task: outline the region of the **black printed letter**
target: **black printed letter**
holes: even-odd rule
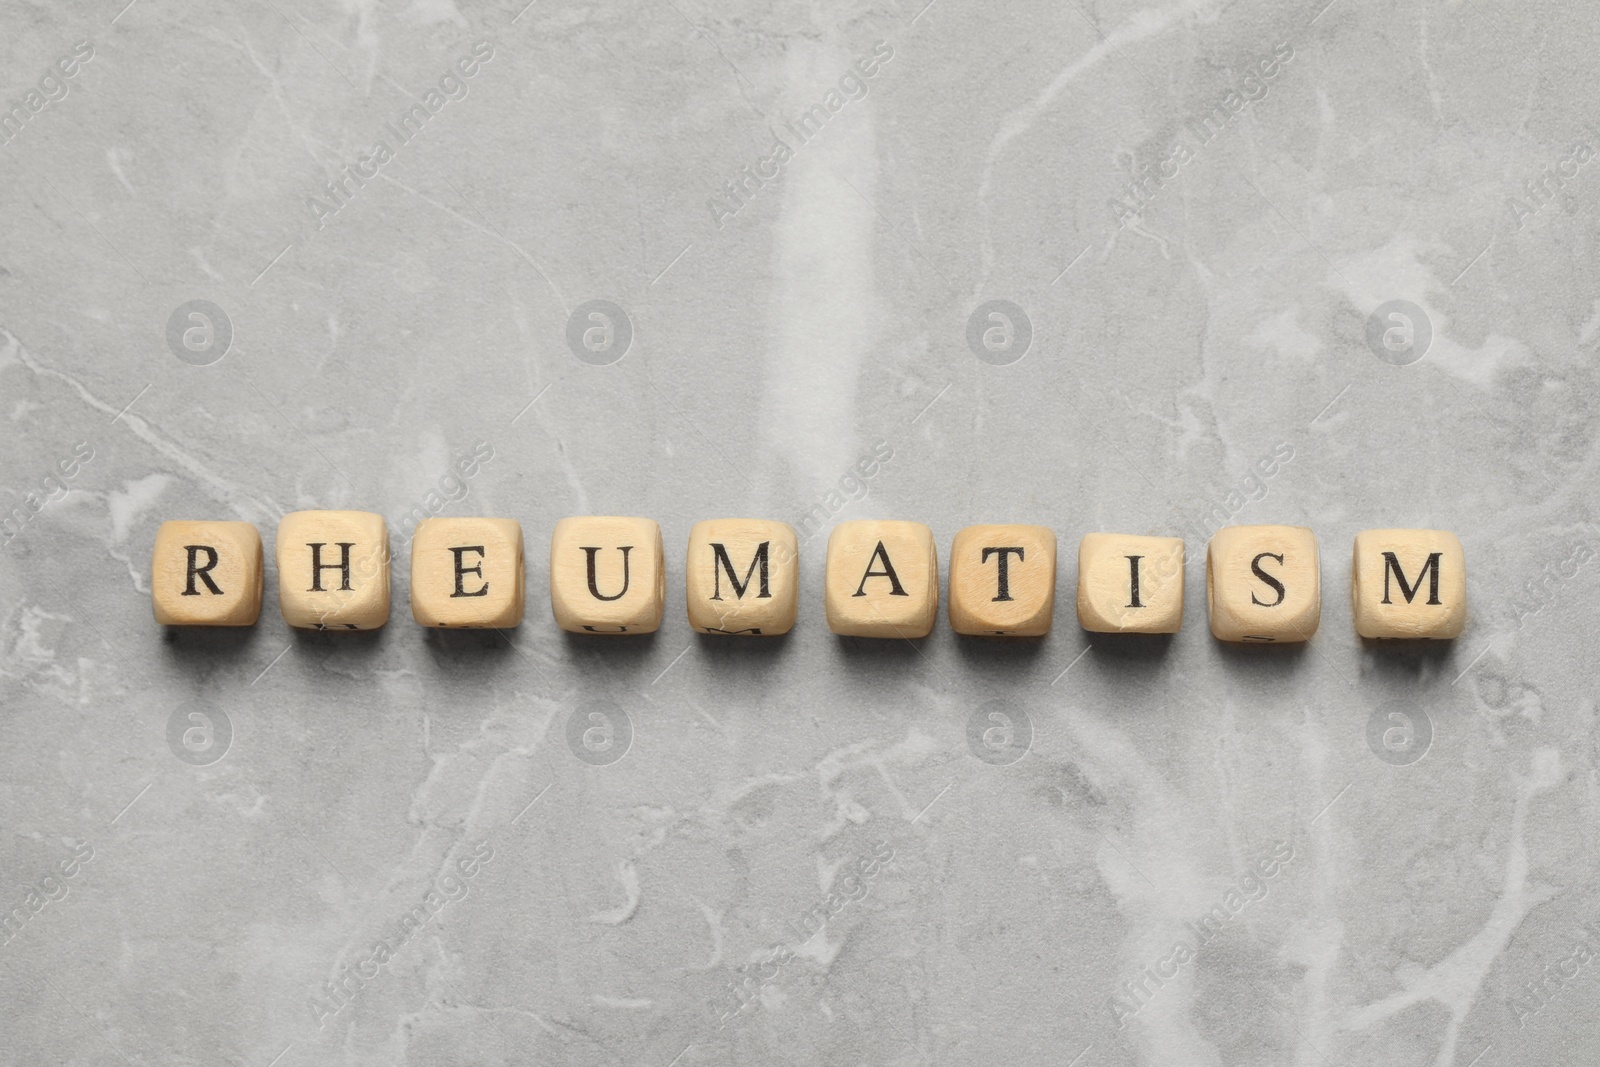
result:
[[[197,576],[213,594],[221,594],[222,590],[216,584],[208,572],[218,564],[218,555],[214,547],[204,545],[186,545],[187,557],[187,575],[186,590],[180,595],[200,595],[196,588],[195,581]],[[197,553],[202,551],[206,553],[208,562],[202,567],[197,567]]]
[[[1277,606],[1283,602],[1285,595],[1285,587],[1278,579],[1266,573],[1261,567],[1261,560],[1265,558],[1272,558],[1281,564],[1285,561],[1283,555],[1264,552],[1256,555],[1252,562],[1251,568],[1254,575],[1276,590],[1277,598],[1271,603],[1263,602],[1257,599],[1253,591],[1251,597],[1251,602],[1256,605],[1270,607]]]

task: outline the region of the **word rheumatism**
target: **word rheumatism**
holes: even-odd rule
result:
[[[637,517],[583,516],[560,520],[550,539],[549,595],[559,627],[576,633],[643,634],[659,629],[667,597],[662,533],[656,521]],[[382,515],[353,511],[300,511],[283,517],[275,537],[280,610],[290,626],[321,630],[365,630],[384,626],[390,611],[390,538]],[[1309,528],[1292,526],[1228,526],[1210,538],[1205,559],[1209,627],[1217,640],[1254,643],[1307,641],[1317,631],[1321,614],[1321,572],[1317,540]],[[827,545],[824,581],[826,622],[837,635],[918,639],[930,633],[937,619],[941,582],[932,529],[914,521],[865,520],[836,524]],[[786,633],[796,624],[799,594],[799,545],[794,528],[784,522],[740,518],[702,521],[690,531],[685,570],[685,606],[692,628],[711,635],[768,636]],[[522,526],[512,519],[429,517],[417,523],[411,550],[410,603],[415,622],[430,627],[503,628],[523,619],[526,582]],[[1350,583],[1355,628],[1363,638],[1455,638],[1466,623],[1464,551],[1455,535],[1437,530],[1373,529],[1354,537]],[[1053,622],[1057,561],[1056,534],[1044,525],[996,524],[966,527],[952,541],[948,572],[948,618],[955,632],[976,636],[1035,637],[1048,633]],[[152,554],[152,597],[157,621],[171,625],[250,626],[256,622],[263,596],[263,550],[259,532],[247,522],[169,521],[157,533]],[[1098,633],[1172,633],[1182,626],[1185,542],[1177,537],[1089,533],[1078,546],[1076,608],[1079,625]]]

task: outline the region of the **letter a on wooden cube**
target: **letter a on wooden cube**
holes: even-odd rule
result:
[[[386,523],[380,514],[358,511],[310,510],[285,514],[277,529],[276,548],[281,613],[292,627],[320,630],[368,630],[382,627],[387,622],[390,606],[390,559]]]
[[[1355,626],[1360,636],[1367,638],[1414,638],[1453,639],[1461,634],[1466,620],[1466,586],[1464,556],[1459,539],[1451,532],[1419,529],[1377,529],[1359,532],[1354,540],[1351,593]]]
[[[849,636],[889,638],[923,638],[932,630],[938,611],[938,573],[936,549],[930,527],[916,522],[865,520],[844,522],[833,528],[826,555],[825,596],[827,620],[833,633]]]
[[[168,521],[161,524],[153,546],[151,592],[156,622],[176,626],[252,626],[258,619],[263,593],[263,552],[260,534],[251,523],[236,521]]]
[[[664,552],[660,528],[653,519],[625,517],[585,516],[564,518],[557,523],[551,538],[550,588],[553,613],[560,628],[571,632],[644,634],[659,629],[665,602]]]
[[[795,531],[788,523],[751,519],[724,519],[696,522],[690,533],[686,563],[687,619],[697,631],[708,633],[770,636],[787,633],[795,623],[798,599],[798,549]]]
[[[965,635],[1040,636],[1048,633],[1053,620],[1056,572],[1056,539],[1052,530],[1044,526],[1008,524],[967,526],[955,535],[950,554],[949,615],[953,631]]]
[[[411,607],[414,621],[428,627],[471,628],[504,628],[518,626],[524,614],[525,574],[522,528],[516,520],[474,517],[462,518],[428,518],[417,525],[411,547]]]
[[[1078,564],[1077,611],[1080,624],[1086,631],[1106,633],[1177,633],[1182,625],[1185,548],[1182,538],[1093,533],[1085,535],[1080,542]]]
[[[1212,633],[1218,639],[1231,642],[1308,642],[1320,623],[1320,570],[1316,540],[1310,528],[1291,526],[1236,526],[1220,529],[1211,540],[1207,556],[1207,595]]]

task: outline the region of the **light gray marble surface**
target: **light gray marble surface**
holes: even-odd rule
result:
[[[0,159],[0,599],[1,1061],[6,1064],[590,1064],[1557,1065],[1594,1063],[1600,1001],[1596,712],[1596,342],[1600,335],[1595,11],[1580,2],[1183,2],[631,3],[0,1],[7,125]],[[682,617],[682,548],[695,519],[746,514],[797,521],[810,512],[928,521],[942,546],[971,522],[1045,522],[1063,541],[1056,629],[1039,642],[839,640],[826,632],[819,583],[825,531],[804,543],[801,622],[787,640],[696,638]],[[320,507],[518,517],[529,539],[529,620],[512,635],[428,632],[410,622],[398,536],[393,621],[376,635],[292,634],[278,616],[273,568],[261,624],[244,632],[162,631],[149,611],[149,545],[164,518],[244,518],[271,536],[284,511]],[[583,641],[558,633],[548,613],[546,540],[562,515],[651,515],[669,543],[668,621],[655,638]],[[1308,648],[1221,646],[1206,632],[1202,545],[1218,521],[1309,524],[1323,545],[1324,625]],[[1471,622],[1459,641],[1420,650],[1362,644],[1344,594],[1352,534],[1374,525],[1453,529],[1469,553]],[[1077,537],[1090,530],[1186,534],[1190,557],[1185,629],[1171,640],[1089,639],[1071,616]],[[480,441],[493,457],[465,484],[448,473]],[[866,480],[850,471],[874,447],[893,454]]]

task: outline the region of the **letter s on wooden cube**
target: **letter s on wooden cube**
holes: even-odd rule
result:
[[[686,561],[686,596],[688,621],[695,630],[707,633],[771,636],[787,633],[794,626],[798,602],[798,546],[794,528],[787,523],[754,519],[721,519],[697,522],[691,530]]]
[[[153,545],[151,592],[156,622],[176,626],[251,626],[257,622],[263,595],[263,549],[259,533],[251,523],[236,521],[166,521],[160,526]]]
[[[1308,642],[1320,623],[1320,569],[1316,539],[1309,527],[1264,525],[1224,527],[1213,536],[1207,551],[1207,597],[1212,633],[1217,639],[1232,642]]]
[[[1182,538],[1093,533],[1083,536],[1079,550],[1077,593],[1077,612],[1080,624],[1086,631],[1108,633],[1176,633],[1182,625],[1185,548]]]
[[[1359,532],[1354,539],[1351,590],[1355,629],[1363,638],[1406,638],[1453,639],[1461,634],[1466,620],[1466,585],[1463,549],[1457,536],[1447,531],[1415,529],[1378,529]]]
[[[931,529],[920,523],[903,521],[863,520],[840,523],[831,532],[826,555],[825,594],[827,621],[833,633],[849,636],[889,638],[923,638],[932,630],[938,607],[938,571],[936,550]]]
[[[952,629],[959,634],[1030,637],[1048,634],[1053,621],[1056,572],[1056,537],[1052,530],[1041,525],[991,524],[965,527],[952,541],[949,584],[949,616]]]
[[[411,607],[414,620],[424,626],[446,628],[507,628],[519,625],[524,614],[525,570],[522,528],[516,520],[478,517],[427,518],[417,525],[411,546]]]
[[[665,602],[664,552],[660,527],[653,519],[628,517],[586,516],[564,518],[557,523],[551,538],[550,586],[553,615],[561,629],[578,633],[650,633],[659,629]]]
[[[365,511],[309,510],[289,513],[280,522],[276,537],[280,608],[285,621],[292,627],[320,630],[370,630],[384,626],[390,611],[390,558],[386,523],[381,515]]]

